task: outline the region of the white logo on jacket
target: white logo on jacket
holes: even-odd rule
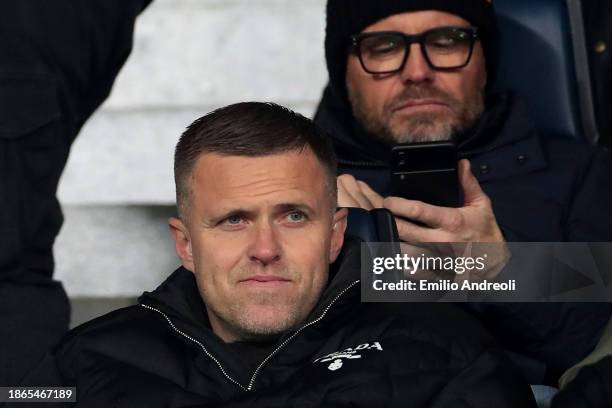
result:
[[[341,359],[337,359],[333,361],[328,367],[329,370],[334,371],[340,369],[343,365],[343,363]]]
[[[326,367],[332,371],[340,369],[343,365],[342,359],[361,359],[364,351],[372,350],[383,351],[383,349],[380,342],[375,342],[371,343],[367,343],[352,347],[325,355],[314,360],[313,363],[333,362]]]

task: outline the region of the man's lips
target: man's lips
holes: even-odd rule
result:
[[[291,282],[291,280],[281,276],[271,275],[253,275],[255,276],[250,276],[244,279],[239,280],[239,283],[242,283],[254,286],[275,286],[280,285]]]
[[[397,105],[392,111],[397,111],[417,109],[425,109],[432,108],[436,109],[443,108],[449,108],[448,104],[438,100],[432,99],[419,99],[415,100],[410,100]]]

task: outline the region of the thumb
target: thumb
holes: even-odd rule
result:
[[[459,169],[458,167],[460,183],[463,191],[465,204],[467,206],[487,197],[481,188],[479,183],[471,171],[471,162],[463,158],[459,163]]]

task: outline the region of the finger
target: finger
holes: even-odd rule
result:
[[[359,207],[369,210],[373,209],[372,205],[366,196],[362,192],[357,180],[352,176],[350,176],[343,179],[344,186],[351,196],[359,205]]]
[[[338,185],[337,206],[340,207],[355,207],[359,208],[360,207],[358,202],[352,198],[352,197],[341,184],[338,180],[337,185]]]
[[[359,203],[355,200],[346,187],[344,180],[348,177],[352,177],[347,175],[343,175],[338,177],[337,178],[338,200],[337,207],[353,207],[360,208]]]
[[[414,244],[445,242],[449,242],[450,237],[449,237],[448,233],[438,229],[434,229],[421,226],[404,219],[396,218],[396,223],[400,240],[406,242]]]
[[[363,208],[369,210],[373,208],[368,200],[363,194],[360,189],[356,179],[353,176],[344,174],[338,177],[337,180],[338,185],[343,191],[344,199],[349,203],[351,207],[356,207]]]
[[[487,197],[481,188],[478,181],[471,171],[471,163],[465,159],[459,161],[459,177],[464,196],[465,206],[472,204]]]
[[[358,184],[363,195],[368,199],[371,204],[373,208],[381,208],[383,204],[382,204],[384,199],[381,195],[376,192],[366,183],[362,181],[358,181]]]
[[[419,201],[405,199],[397,197],[389,197],[384,199],[383,206],[391,211],[394,215],[424,224],[432,228],[440,228],[452,231],[457,231],[461,226],[462,220],[462,216],[458,209],[435,206]]]

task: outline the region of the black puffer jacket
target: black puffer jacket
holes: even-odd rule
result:
[[[26,380],[27,385],[54,384],[76,385],[79,406],[88,407],[378,407],[528,407],[534,404],[530,390],[508,366],[501,352],[475,321],[451,305],[435,304],[415,304],[399,309],[392,305],[359,303],[359,245],[353,242],[348,244],[332,271],[333,276],[318,305],[301,329],[284,334],[275,348],[254,372],[217,337],[211,331],[205,317],[206,313],[192,274],[184,269],[179,269],[155,291],[141,296],[140,305],[116,311],[73,330],[61,344]]]

